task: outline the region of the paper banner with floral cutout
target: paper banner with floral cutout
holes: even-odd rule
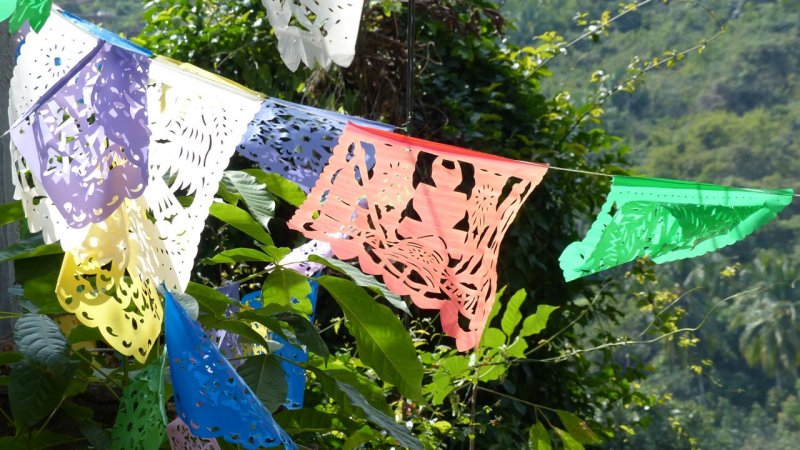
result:
[[[261,0],[267,11],[267,18],[273,28],[278,41],[278,50],[286,66],[294,72],[302,61],[306,66],[313,68],[318,64],[324,68],[328,68],[332,62],[340,66],[346,67],[350,65],[354,57],[364,0]]]
[[[166,416],[164,405],[163,381],[165,360],[161,359],[143,369],[126,387],[120,400],[120,404],[111,436],[111,444],[110,448],[132,450],[146,450],[159,448],[165,436]]]
[[[67,75],[42,98],[37,101],[34,111],[12,127],[10,134],[15,146],[22,154],[37,184],[41,186],[70,227],[79,228],[105,220],[126,198],[135,198],[141,196],[147,184],[147,164],[149,137],[145,88],[147,83],[150,60],[144,56],[98,41],[98,45],[81,61],[80,70]]]
[[[264,171],[276,173],[296,183],[308,192],[318,178],[347,122],[352,121],[367,126],[392,131],[393,126],[371,121],[358,119],[340,114],[276,99],[267,99],[253,120],[249,123],[247,132],[237,150],[242,156],[258,163]]]
[[[71,80],[68,74],[80,70],[88,60],[87,56],[98,47],[98,40],[75,26],[59,14],[54,14],[39,33],[28,32],[20,46],[19,53],[10,86],[9,101],[9,119],[12,124],[34,107],[37,101],[60,84]],[[42,232],[45,242],[50,243],[59,241],[65,250],[73,248],[83,242],[87,228],[77,229],[70,227],[65,219],[41,186],[36,180],[25,159],[12,141],[10,150],[11,162],[12,182],[15,188],[14,197],[22,201],[30,232]]]
[[[283,444],[287,450],[298,448],[288,435],[280,428],[249,387],[208,339],[199,324],[191,319],[167,291],[166,300],[166,337],[173,385],[176,410],[184,423],[189,424],[192,434],[201,438],[220,438],[248,449],[263,447],[271,448]]]
[[[632,261],[638,257],[649,256],[656,264],[699,256],[740,241],[771,220],[793,200],[793,190],[752,190],[673,180],[648,178],[614,177],[611,191],[598,216],[583,241],[573,243],[565,249],[560,258],[560,264],[567,281],[591,274]]]
[[[363,272],[381,276],[388,287],[397,294],[408,295],[419,308],[440,310],[444,331],[455,338],[459,350],[466,351],[478,344],[495,297],[497,280],[496,266],[501,242],[517,212],[547,171],[547,165],[522,162],[362,127],[351,123],[347,126],[318,182],[305,202],[290,221],[289,226],[309,238],[328,242],[339,259],[357,258]],[[367,155],[374,155],[375,165],[369,168]]]
[[[33,30],[37,32],[41,30],[51,13],[52,0],[2,0],[2,4],[0,4],[0,22],[9,19],[9,29],[11,33],[15,33],[22,27],[25,22],[28,22]]]
[[[219,445],[215,439],[203,439],[193,435],[190,428],[178,417],[167,426],[167,436],[171,450],[220,450]]]

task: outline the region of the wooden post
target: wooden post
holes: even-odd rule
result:
[[[0,135],[8,129],[9,86],[14,64],[15,47],[13,36],[8,33],[8,22],[3,22],[0,26]],[[9,151],[9,136],[0,138],[0,203],[6,203],[13,199],[13,187],[11,181],[11,167]],[[0,311],[20,311],[18,300],[10,295],[8,289],[14,285],[13,263],[1,263],[0,268]],[[0,248],[4,248],[16,242],[18,237],[18,230],[16,224],[0,227]],[[4,351],[5,344],[11,340],[12,322],[4,319],[0,324],[0,351]]]

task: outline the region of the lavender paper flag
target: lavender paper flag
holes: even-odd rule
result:
[[[348,116],[286,101],[270,98],[263,102],[261,109],[250,123],[241,143],[236,150],[244,157],[258,163],[262,170],[279,174],[296,183],[307,192],[311,189],[329,158],[347,122],[351,121],[364,126],[390,131],[394,130],[394,126]]]
[[[171,450],[220,450],[219,445],[215,439],[203,439],[192,434],[191,429],[178,417],[167,426],[167,435]]]
[[[148,58],[100,41],[97,46],[77,67],[54,86],[34,105],[32,112],[12,128],[11,138],[24,157],[31,172],[71,227],[79,228],[105,220],[127,198],[133,199],[142,195],[148,180],[148,146],[150,138],[145,93],[150,62]]]

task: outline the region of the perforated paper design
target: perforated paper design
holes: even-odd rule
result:
[[[10,86],[9,100],[9,119],[12,124],[27,111],[40,98],[79,63],[88,54],[97,46],[97,40],[72,25],[58,14],[54,14],[40,33],[30,32],[25,35],[24,44],[20,46],[19,53]],[[43,188],[35,181],[26,161],[12,142],[10,153],[11,157],[11,167],[2,169],[11,171],[11,179],[15,189],[14,198],[21,200],[30,231],[35,232],[42,231],[45,242],[50,243],[59,241],[66,250],[82,243],[86,230],[69,227],[64,218],[47,196]]]
[[[793,201],[792,190],[749,190],[672,180],[643,178],[615,177],[609,195],[598,216],[583,241],[573,243],[565,249],[560,258],[560,264],[567,281],[614,267],[647,255],[656,263],[661,263],[698,256],[738,242],[771,220]]]
[[[144,368],[130,383],[125,389],[123,393],[111,437],[112,442],[110,448],[135,450],[136,449],[146,450],[159,448],[164,438],[166,422],[163,403],[163,368],[160,360]]]
[[[278,49],[284,62],[290,70],[296,71],[301,61],[307,66],[312,68],[318,64],[325,69],[332,63],[345,67],[350,65],[354,57],[363,4],[363,0],[261,0],[267,11],[267,16],[278,40]]]
[[[188,425],[195,436],[202,438],[221,437],[231,443],[239,444],[248,449],[263,447],[271,448],[283,444],[287,450],[298,448],[291,439],[276,423],[248,386],[208,339],[199,324],[191,319],[168,292],[166,298],[166,335],[176,408],[179,416]]]
[[[310,277],[324,269],[324,265],[309,261],[309,257],[313,255],[328,258],[334,256],[329,243],[316,240],[311,240],[292,251],[280,261],[281,266],[295,271],[307,277]]]
[[[24,157],[38,185],[42,186],[70,227],[79,228],[104,220],[127,198],[136,198],[142,194],[147,182],[147,149],[149,141],[145,92],[149,62],[148,58],[105,44],[94,49],[94,56],[70,79],[48,96],[37,101],[38,107],[11,131],[11,138]]]
[[[221,450],[216,439],[204,439],[196,437],[192,434],[190,428],[179,418],[177,418],[167,426],[167,435],[170,445],[171,450]]]
[[[409,295],[417,307],[440,310],[444,331],[455,338],[459,350],[468,350],[478,344],[494,299],[497,281],[496,266],[501,241],[517,212],[547,171],[547,166],[516,161],[348,124],[330,160],[306,201],[289,223],[290,227],[303,233],[307,238],[330,242],[334,254],[341,259],[357,258],[363,272],[382,276],[387,286],[398,295]],[[374,167],[368,168],[367,156],[372,151],[376,157]]]
[[[275,99],[268,99],[262,103],[260,111],[250,123],[241,144],[236,148],[241,155],[259,164],[262,169],[269,172],[277,173],[301,186],[306,192],[310,190],[330,157],[331,152],[347,122],[351,121],[375,128],[391,131],[395,127],[376,122],[363,120],[315,108]]]

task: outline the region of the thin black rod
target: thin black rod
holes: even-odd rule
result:
[[[407,52],[406,97],[406,125],[407,135],[411,136],[413,133],[413,105],[414,61],[415,35],[415,0],[408,0],[407,42]]]

